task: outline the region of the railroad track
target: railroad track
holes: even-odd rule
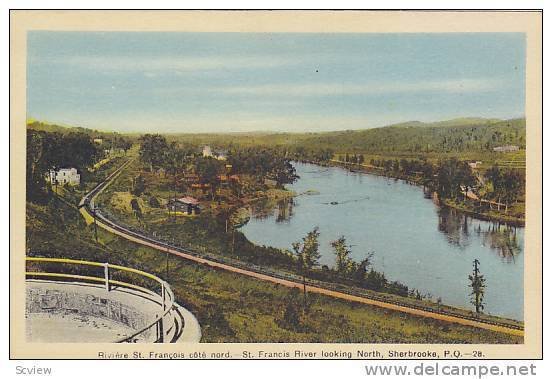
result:
[[[207,265],[211,267],[249,276],[257,279],[279,284],[289,287],[304,288],[300,278],[289,274],[266,269],[238,262],[229,262],[224,259],[172,244],[144,234],[143,231],[121,224],[109,218],[99,210],[94,208],[94,200],[134,159],[130,159],[82,198],[78,206],[80,211],[88,221],[95,218],[96,225],[126,239],[188,260]],[[307,291],[351,301],[380,307],[414,315],[449,322],[520,336],[525,335],[523,326],[493,320],[483,319],[446,310],[440,310],[425,306],[412,304],[395,300],[386,299],[349,288],[344,288],[338,285],[308,280]]]

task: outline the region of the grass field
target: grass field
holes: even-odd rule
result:
[[[284,321],[284,313],[289,303],[300,304],[302,295],[297,291],[234,274],[217,270],[169,257],[169,281],[179,302],[196,314],[202,327],[203,342],[288,342],[441,343],[522,343],[522,338],[408,315],[375,307],[346,302],[320,295],[309,294],[310,311],[299,327],[293,327]],[[44,206],[39,206],[29,203],[27,208],[28,246],[30,251],[41,252],[40,255],[106,261],[138,268],[165,277],[166,254],[127,241],[103,231],[99,231],[99,245],[95,244],[92,226],[86,226],[76,209],[58,201]]]

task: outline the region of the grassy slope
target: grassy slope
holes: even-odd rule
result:
[[[405,343],[521,343],[523,339],[502,334],[410,316],[373,307],[346,302],[319,295],[310,295],[311,309],[304,331],[289,330],[279,326],[286,305],[291,301],[297,301],[301,298],[298,293],[281,286],[262,282],[235,274],[215,270],[170,257],[170,282],[180,303],[188,307],[197,315],[203,329],[203,342],[382,342]],[[94,243],[92,226],[86,226],[77,211],[64,203],[58,201],[42,206],[27,203],[28,245],[31,251],[43,251],[42,255],[59,256],[112,262],[139,268],[163,276],[165,267],[165,255],[157,251],[134,244],[105,232],[99,231],[100,247]]]

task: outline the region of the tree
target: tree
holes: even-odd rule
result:
[[[436,184],[438,193],[441,197],[446,198],[455,199],[461,196],[463,190],[474,185],[476,180],[468,164],[465,162],[460,161],[454,158],[440,162],[437,172]]]
[[[151,173],[154,169],[163,165],[168,147],[165,137],[158,134],[146,134],[139,138],[141,144],[139,152],[140,160],[145,163],[149,165]]]
[[[372,259],[374,255],[374,252],[369,252],[365,258],[359,263],[353,263],[352,269],[352,279],[359,283],[364,284],[366,281],[368,270],[372,263]]]
[[[303,311],[305,314],[307,305],[306,284],[306,278],[314,266],[318,265],[318,261],[320,257],[319,248],[319,235],[320,235],[318,227],[315,227],[312,231],[308,232],[306,236],[302,239],[302,243],[298,242],[294,242],[292,245],[303,280]]]
[[[504,201],[506,204],[506,212],[508,212],[508,206],[514,203],[524,188],[524,184],[525,178],[519,171],[509,170],[503,173],[504,195]]]
[[[138,175],[133,181],[133,186],[131,192],[133,195],[137,196],[141,196],[141,195],[145,190],[146,186],[145,185],[145,181],[142,175]]]
[[[484,304],[483,300],[485,287],[486,287],[485,282],[486,281],[483,275],[480,274],[479,265],[480,263],[476,258],[473,262],[473,272],[468,277],[470,282],[469,287],[471,287],[472,291],[470,295],[471,297],[471,303],[475,306],[476,312],[479,314],[484,308]]]
[[[216,159],[209,157],[205,158],[201,157],[196,160],[195,169],[196,167],[196,172],[199,176],[202,184],[209,184],[211,188],[211,194],[213,201],[215,196],[216,190],[219,184],[219,176],[223,170],[222,163]]]
[[[141,218],[142,214],[142,210],[136,198],[133,198],[130,203],[131,207],[136,218]]]
[[[27,161],[26,172],[27,196],[30,201],[39,202],[45,202],[48,197],[45,178],[48,170],[63,167],[74,167],[81,171],[92,164],[99,154],[88,134],[71,132],[66,134],[37,131],[32,129],[27,131],[27,144],[26,155]]]
[[[351,252],[348,247],[344,236],[341,236],[338,240],[332,241],[331,244],[334,250],[336,258],[336,270],[339,274],[344,276],[351,272],[351,271],[355,263],[351,260],[350,255]]]
[[[506,205],[506,213],[508,210],[508,206],[515,202],[525,186],[525,178],[519,171],[513,170],[505,170],[501,169],[494,165],[485,172],[484,177],[487,181],[487,185],[485,191],[489,195],[499,203],[504,202]]]
[[[281,320],[278,320],[281,326],[289,330],[299,331],[302,330],[302,324],[301,315],[299,309],[300,305],[297,304],[297,296],[299,292],[298,288],[293,288],[289,293],[289,294],[286,298],[286,306],[283,313]]]
[[[525,186],[525,178],[519,171],[513,170],[506,170],[500,169],[496,166],[493,166],[485,172],[484,176],[491,188],[487,191],[491,196],[494,199],[499,203],[504,202],[506,205],[506,213],[508,210],[508,206],[515,202]]]
[[[150,207],[155,208],[160,208],[160,204],[158,199],[155,196],[151,196],[149,199],[149,203]]]
[[[288,159],[277,159],[273,164],[273,167],[271,171],[271,176],[277,181],[277,186],[281,187],[285,184],[289,184],[294,182],[298,178],[295,168]]]

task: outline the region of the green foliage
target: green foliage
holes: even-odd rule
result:
[[[142,216],[142,210],[136,198],[133,198],[130,203],[131,207],[136,218],[141,218]]]
[[[286,154],[286,150],[281,148],[260,146],[253,146],[249,147],[232,145],[228,154],[228,163],[232,165],[232,173],[250,175],[260,180],[267,178],[275,180],[279,187],[292,183],[298,178],[296,174],[295,169],[291,163],[291,158]]]
[[[302,240],[302,244],[299,242],[294,242],[292,246],[295,254],[301,271],[305,275],[315,267],[318,263],[320,257],[319,246],[319,240],[320,233],[318,227],[315,227],[312,231],[308,232],[306,236]]]
[[[149,206],[153,208],[160,208],[161,206],[157,197],[153,196],[152,195],[149,199]]]
[[[45,179],[47,172],[51,169],[63,167],[75,167],[81,172],[92,164],[99,154],[97,150],[89,136],[83,133],[70,133],[64,134],[39,131],[29,129],[27,132],[27,145],[26,156],[27,164],[26,169],[27,197],[30,201],[34,201],[40,203],[44,203],[48,197]]]
[[[433,123],[411,122],[370,129],[341,131],[318,133],[255,133],[179,135],[172,137],[178,141],[198,144],[211,144],[229,148],[237,146],[244,147],[260,147],[274,149],[278,148],[287,153],[288,158],[321,162],[329,161],[336,152],[343,155],[356,154],[391,154],[406,153],[413,154],[481,152],[492,152],[493,147],[508,145],[515,145],[525,149],[525,119],[500,120],[471,118],[473,119],[459,119]]]
[[[338,273],[339,274],[344,276],[349,274],[352,271],[354,263],[350,257],[351,252],[347,244],[344,236],[341,236],[339,239],[331,242],[331,246],[335,249],[334,250],[336,257],[336,264],[335,268]]]
[[[167,141],[164,137],[159,134],[146,134],[139,138],[140,146],[139,155],[142,162],[146,163],[149,167],[151,172],[155,169],[160,168],[165,163],[166,153],[168,149]]]
[[[470,282],[469,286],[472,290],[471,295],[471,303],[475,306],[476,312],[479,314],[484,308],[484,302],[483,302],[485,287],[486,287],[485,283],[486,281],[483,275],[480,274],[479,267],[479,262],[476,258],[474,261],[474,266],[473,273],[468,276]]]
[[[213,304],[212,306],[208,307],[202,316],[203,321],[202,328],[202,333],[207,333],[213,335],[218,335],[224,338],[231,338],[235,336],[235,333],[232,328],[229,322],[224,314],[224,310],[221,306]]]
[[[491,199],[510,205],[515,202],[522,193],[525,187],[525,177],[518,170],[502,169],[496,166],[493,166],[485,172],[484,176],[488,181],[491,188],[487,188],[486,195]]]
[[[301,307],[298,301],[299,291],[296,287],[289,292],[289,294],[287,297],[285,308],[282,316],[280,319],[276,319],[276,321],[280,327],[293,331],[303,331],[303,324],[301,314]]]
[[[437,176],[434,185],[438,193],[441,197],[455,199],[461,197],[463,192],[469,187],[475,186],[476,180],[468,164],[453,158],[442,162],[438,166],[436,173]]]
[[[204,184],[209,184],[216,187],[219,183],[219,179],[218,176],[223,172],[224,166],[222,162],[214,158],[210,157],[197,157],[195,163],[195,172],[200,176],[200,181]]]
[[[388,343],[524,343],[522,338],[460,325],[419,318],[375,307],[348,302],[316,294],[311,294],[311,309],[308,319],[301,319],[301,326],[295,330],[289,324],[283,325],[282,320],[291,298],[298,302],[298,291],[287,288],[175,258],[170,260],[170,283],[179,303],[189,309],[198,317],[202,330],[202,342],[258,343],[267,342]],[[100,245],[94,242],[93,226],[87,226],[77,210],[62,202],[47,204],[43,206],[27,203],[27,247],[33,256],[61,257],[106,262],[137,268],[161,276],[165,271],[165,256],[158,251],[129,242],[99,229]],[[288,320],[298,320],[290,312]]]
[[[145,192],[146,186],[145,181],[142,175],[138,175],[133,181],[133,184],[131,193],[136,196],[141,196],[141,194]]]
[[[320,148],[331,148],[337,151],[360,151],[368,153],[383,153],[406,152],[417,153],[440,152],[440,153],[470,151],[491,151],[493,147],[512,144],[525,148],[525,119],[506,120],[507,121],[485,120],[476,120],[465,122],[434,123],[400,124],[393,126],[356,131],[346,131],[323,133],[318,133],[304,139],[300,142],[305,147],[316,145]]]

